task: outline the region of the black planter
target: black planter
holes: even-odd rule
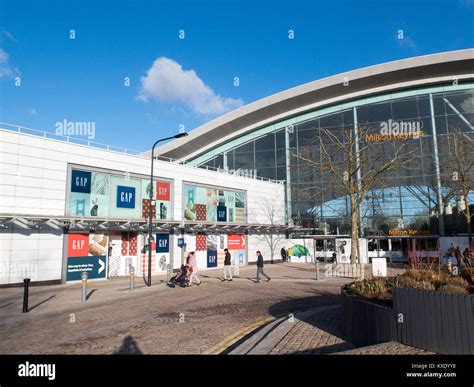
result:
[[[443,354],[474,354],[474,295],[464,295],[452,294],[434,291],[408,288],[394,288],[393,293],[393,305],[398,319],[404,321],[397,323],[397,336],[399,342],[412,346]]]
[[[393,309],[348,293],[342,288],[342,303],[344,332],[348,340],[359,347],[388,341],[397,341],[407,345],[442,354],[474,354],[474,295],[461,295],[417,289],[397,287],[393,289]]]
[[[344,329],[344,333],[350,342],[357,346],[365,346],[395,340],[397,335],[394,312],[392,308],[362,298],[348,293],[343,289],[342,292],[342,311],[344,320],[343,325]]]

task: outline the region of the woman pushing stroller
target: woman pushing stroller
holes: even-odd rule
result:
[[[198,285],[202,284],[197,275],[197,264],[195,256],[195,252],[191,252],[187,254],[186,263],[181,265],[181,267],[176,275],[170,279],[167,285],[174,288],[177,284],[182,287],[192,286],[191,285],[193,281],[197,282],[197,286]]]

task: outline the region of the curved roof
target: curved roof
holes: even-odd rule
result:
[[[334,104],[346,100],[365,97],[369,95],[422,85],[432,84],[452,81],[455,76],[458,80],[469,79],[474,79],[474,49],[466,49],[422,56],[389,62],[342,73],[294,87],[256,101],[225,114],[191,131],[187,137],[175,140],[156,149],[156,155],[167,157],[178,160],[185,160],[193,158],[231,139],[262,126],[324,106]]]

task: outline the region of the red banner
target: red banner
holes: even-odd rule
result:
[[[87,257],[89,254],[89,234],[68,234],[68,257]]]
[[[162,182],[158,181],[156,184],[156,199],[158,200],[165,201],[169,201],[170,199],[170,183],[168,182]]]
[[[229,234],[227,240],[227,248],[230,250],[241,250],[245,249],[245,235],[241,234]]]

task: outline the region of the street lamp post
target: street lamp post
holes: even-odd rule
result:
[[[184,132],[173,136],[157,140],[154,144],[152,148],[151,155],[151,163],[150,184],[149,199],[150,201],[149,206],[149,210],[148,214],[149,218],[148,243],[148,277],[147,286],[150,287],[151,285],[151,274],[152,252],[153,228],[152,206],[153,200],[153,180],[154,154],[154,150],[157,144],[163,141],[165,141],[179,138],[184,137],[189,134]]]

